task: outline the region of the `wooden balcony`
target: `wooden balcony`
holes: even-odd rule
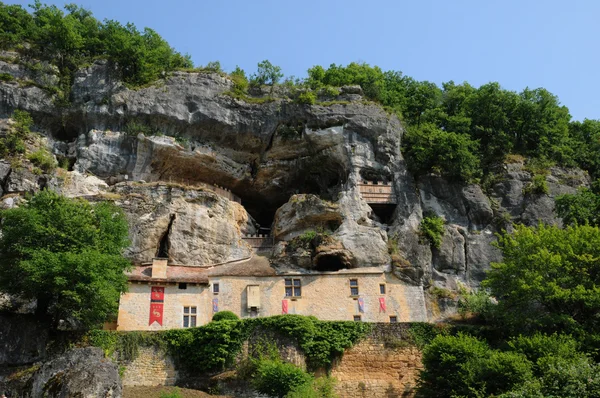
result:
[[[395,194],[394,189],[391,183],[374,183],[369,181],[365,181],[359,184],[358,183],[359,191],[364,200],[369,204],[397,204],[397,198]]]

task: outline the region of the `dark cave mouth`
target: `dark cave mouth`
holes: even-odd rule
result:
[[[338,271],[344,269],[351,268],[343,261],[341,256],[337,254],[324,254],[317,257],[313,268],[315,271],[326,272],[333,272]]]

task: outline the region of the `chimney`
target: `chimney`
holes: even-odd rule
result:
[[[166,258],[154,258],[152,264],[152,278],[156,278],[167,279],[167,265],[168,259]]]

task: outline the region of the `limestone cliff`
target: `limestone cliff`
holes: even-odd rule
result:
[[[259,96],[248,102],[227,95],[233,82],[218,74],[176,72],[150,87],[131,91],[114,78],[109,65],[101,60],[77,73],[69,106],[57,106],[51,94],[35,85],[23,82],[52,80],[55,73],[51,68],[33,76],[22,66],[2,59],[0,70],[16,78],[9,82],[0,82],[0,116],[6,119],[17,108],[33,114],[37,131],[44,135],[53,154],[71,165],[70,169],[40,174],[25,160],[19,166],[0,161],[0,189],[5,207],[17,204],[20,194],[50,187],[70,196],[82,196],[95,200],[112,200],[127,212],[131,225],[131,246],[127,255],[137,263],[166,253],[173,263],[188,265],[208,265],[246,258],[252,251],[242,238],[271,227],[275,241],[273,265],[329,270],[338,267],[387,267],[408,283],[427,286],[432,283],[454,289],[458,282],[476,288],[490,263],[501,258],[492,245],[496,232],[515,221],[527,223],[560,222],[554,213],[554,197],[590,183],[583,171],[552,168],[547,178],[549,194],[526,193],[532,174],[520,163],[507,164],[485,191],[481,186],[452,183],[436,175],[413,176],[407,169],[400,147],[404,129],[400,121],[376,104],[364,100],[358,87],[345,87],[336,101],[314,105],[298,104],[284,97],[272,99]],[[391,183],[395,196],[396,206],[370,206],[360,193],[358,185],[365,180]],[[419,224],[426,213],[435,213],[447,220],[440,249],[433,248],[419,236]],[[315,236],[303,235],[308,230],[315,230]]]

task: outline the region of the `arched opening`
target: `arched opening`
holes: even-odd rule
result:
[[[338,271],[342,269],[348,268],[344,263],[339,255],[331,254],[320,255],[316,260],[316,264],[315,262],[314,270],[324,272]]]

